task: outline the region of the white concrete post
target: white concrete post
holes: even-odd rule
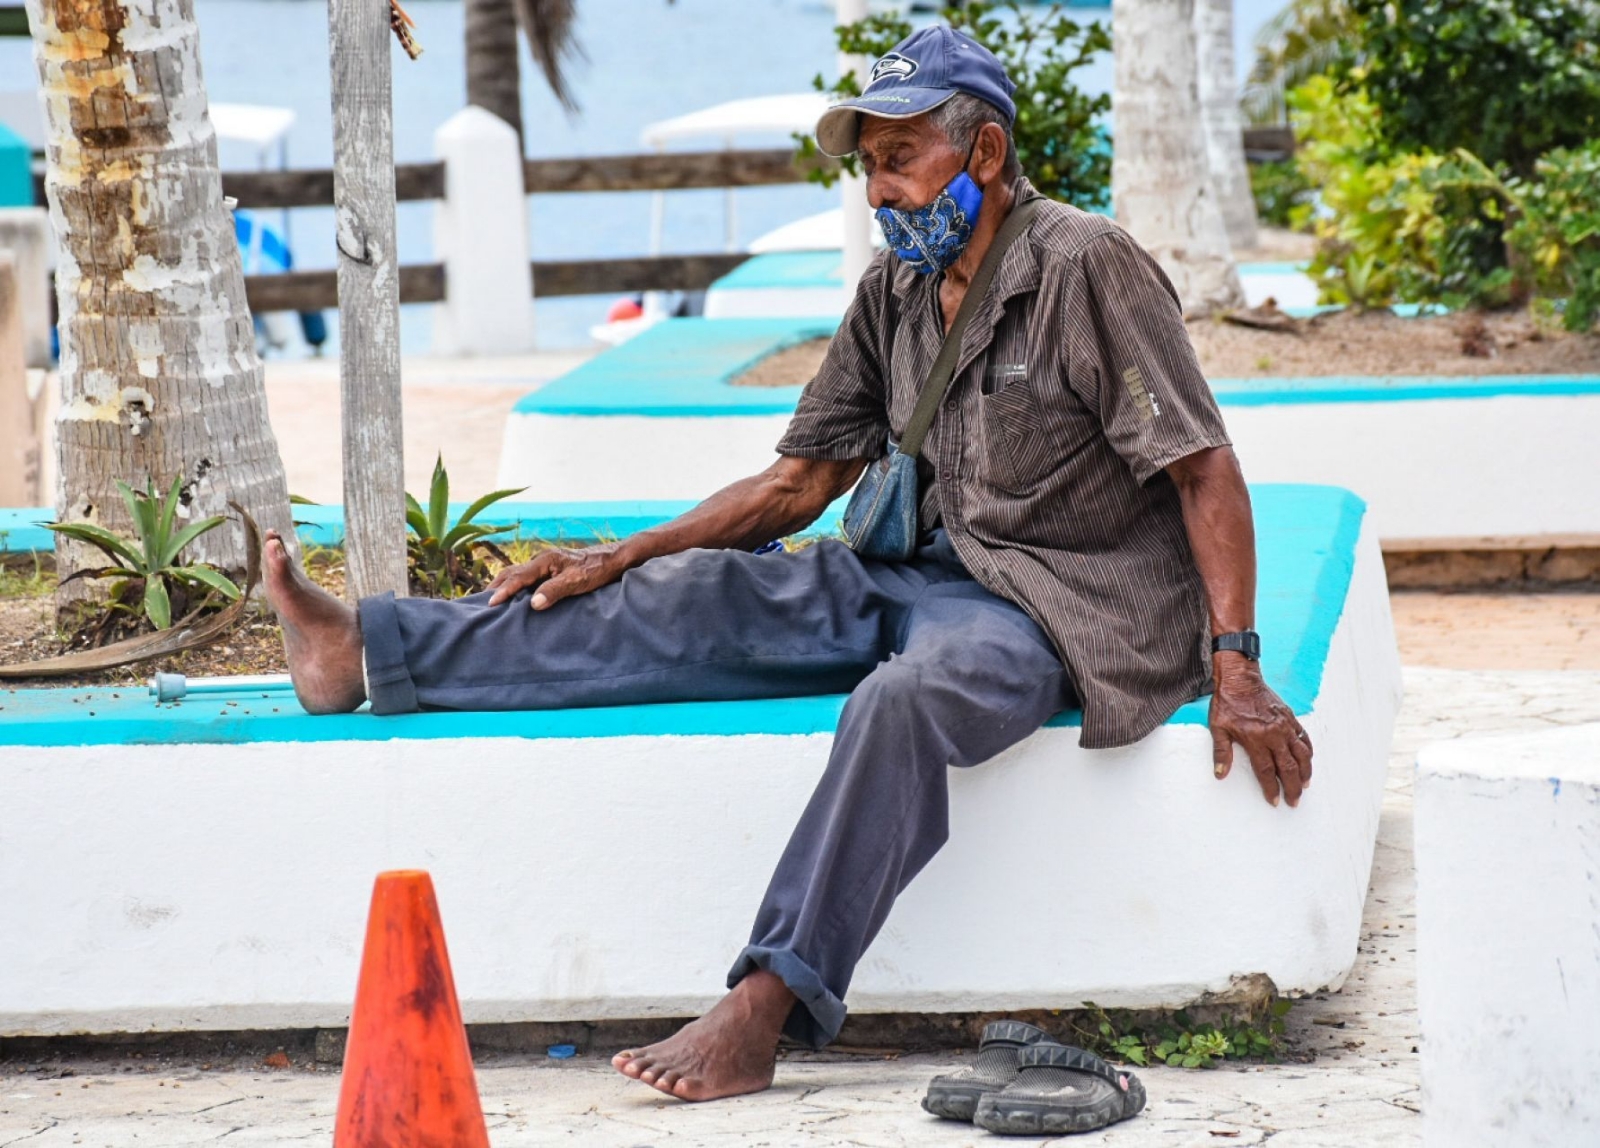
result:
[[[866,195],[866,181],[860,176],[843,175],[840,182],[843,212],[843,247],[842,276],[846,298],[853,297],[857,283],[872,258],[871,230],[872,214]],[[867,17],[867,0],[836,0],[836,16],[838,24],[843,25],[857,22]],[[865,85],[868,62],[865,57],[840,53],[838,63],[841,75],[853,72],[859,84]]]
[[[32,404],[27,388],[27,371],[24,363],[21,312],[15,263],[10,253],[0,249],[0,506],[21,507],[37,506],[43,501],[39,484],[39,450]]]
[[[0,208],[0,252],[10,251],[14,261],[26,365],[31,368],[48,368],[51,364],[51,327],[49,311],[49,272],[52,265],[49,215],[45,207]]]
[[[436,155],[446,164],[445,197],[435,208],[435,252],[446,267],[446,300],[434,309],[434,350],[445,355],[486,355],[523,353],[535,348],[532,270],[520,146],[515,130],[487,110],[470,105],[452,117],[434,133]]]
[[[1600,724],[1526,734],[1482,737],[1426,746],[1419,756],[1415,794],[1415,843],[1418,919],[1417,977],[1420,1024],[1424,1148],[1563,1148],[1600,1143],[1600,855]]]

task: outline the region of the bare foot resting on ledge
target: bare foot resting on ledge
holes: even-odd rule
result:
[[[662,1092],[687,1101],[706,1101],[761,1091],[772,1084],[779,1036],[795,999],[782,980],[772,973],[757,971],[744,978],[712,1010],[665,1041],[640,1049],[619,1052],[611,1062],[619,1071]]]
[[[263,557],[266,597],[282,625],[285,651],[297,698],[306,711],[313,714],[344,713],[355,709],[366,699],[362,676],[362,641],[355,610],[311,582],[292,558],[277,531],[267,531]]]

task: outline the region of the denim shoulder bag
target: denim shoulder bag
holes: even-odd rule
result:
[[[891,443],[889,453],[870,465],[858,483],[842,519],[846,543],[864,558],[893,561],[907,560],[915,553],[918,537],[920,495],[916,461],[939,404],[951,384],[964,332],[983,298],[1005,250],[1028,226],[1040,200],[1036,196],[1016,206],[1002,225],[973,278],[922,389],[911,418],[898,445]]]

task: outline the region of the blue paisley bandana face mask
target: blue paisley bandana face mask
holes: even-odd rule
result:
[[[911,212],[882,207],[875,213],[887,243],[899,259],[921,274],[930,274],[944,270],[956,261],[969,242],[984,194],[963,169],[928,205]]]

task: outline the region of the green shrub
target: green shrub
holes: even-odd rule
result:
[[[1386,139],[1395,151],[1443,153],[1466,147],[1492,167],[1530,177],[1540,156],[1553,149],[1578,147],[1600,134],[1600,7],[1594,0],[1344,0],[1351,20],[1342,70],[1345,90],[1360,86],[1381,115]]]
[[[1307,229],[1314,207],[1316,189],[1300,169],[1294,159],[1250,164],[1251,186],[1260,222],[1267,225],[1298,230]]]
[[[1308,273],[1319,282],[1322,301],[1366,307],[1388,306],[1403,296],[1410,297],[1437,278],[1436,246],[1446,237],[1447,224],[1437,211],[1438,195],[1425,178],[1439,160],[1430,154],[1393,155],[1379,130],[1379,113],[1359,89],[1341,94],[1330,76],[1315,76],[1288,95],[1297,135],[1302,141],[1295,163],[1309,182],[1320,189],[1321,210],[1313,224],[1319,247]]]
[[[949,25],[972,36],[995,54],[1018,87],[1013,97],[1018,113],[1013,132],[1020,163],[1036,187],[1046,196],[1090,210],[1109,206],[1111,151],[1109,139],[1095,121],[1110,109],[1110,95],[1089,96],[1074,84],[1072,74],[1111,47],[1109,31],[1097,21],[1082,26],[1054,6],[1035,12],[1022,10],[1015,2],[1000,4],[975,0],[947,11]],[[884,55],[912,31],[911,23],[899,17],[879,14],[835,29],[839,51],[874,58]],[[831,184],[834,173],[815,164],[817,149],[811,136],[796,135],[801,160],[813,181]],[[860,94],[853,76],[846,75],[830,85],[820,74],[813,81],[814,88],[836,97]],[[854,155],[840,162],[851,173],[860,171]]]

